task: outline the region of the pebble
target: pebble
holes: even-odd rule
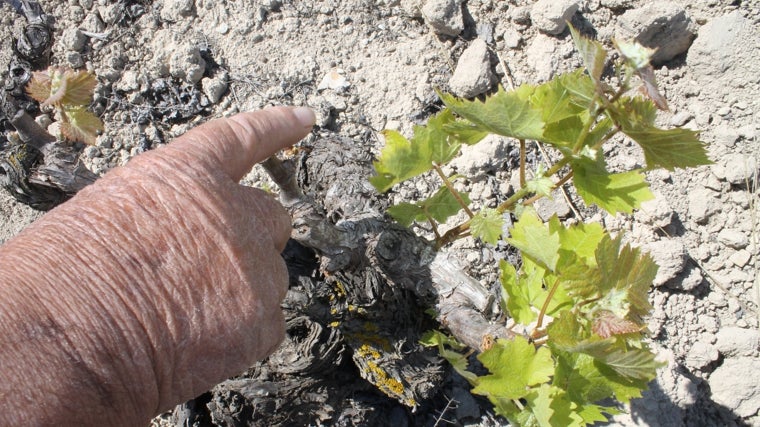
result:
[[[742,249],[737,251],[729,257],[729,260],[735,265],[740,268],[744,267],[748,263],[751,258],[751,253],[746,250]]]
[[[324,75],[317,88],[319,91],[329,89],[339,91],[344,91],[348,89],[351,85],[345,75],[345,70],[338,68],[333,68]]]
[[[187,45],[178,47],[174,50],[169,58],[169,72],[173,77],[184,80],[193,85],[199,82],[202,78],[205,71],[206,64],[200,53],[199,46],[189,44]]]
[[[515,28],[510,28],[504,31],[503,37],[504,43],[507,48],[512,49],[517,49],[522,41],[522,36]]]
[[[535,71],[537,81],[547,81],[553,77],[559,65],[559,58],[557,57],[555,39],[549,36],[539,33],[533,40],[527,50],[527,62]]]
[[[724,229],[719,232],[717,238],[718,241],[723,244],[734,249],[742,249],[748,246],[749,240],[747,234],[741,231],[733,229]]]
[[[619,29],[616,36],[625,39],[634,39],[643,45],[657,50],[652,57],[652,62],[656,64],[666,62],[687,51],[695,37],[696,27],[685,9],[671,2],[651,2],[642,7],[626,11],[619,19]]]
[[[222,75],[211,78],[203,78],[201,81],[202,90],[212,104],[217,104],[228,88],[228,78],[225,72]]]
[[[727,356],[751,356],[757,353],[760,348],[760,331],[753,329],[747,329],[735,326],[724,326],[717,332],[715,346],[722,355]]]
[[[456,168],[458,172],[468,177],[472,177],[495,170],[501,161],[506,158],[509,152],[509,143],[502,137],[494,135],[489,135],[475,145],[467,146],[462,146],[461,155],[450,162],[451,166]]]
[[[698,69],[704,75],[722,77],[731,68],[735,66],[742,67],[742,57],[752,60],[753,48],[748,48],[747,43],[752,36],[750,20],[743,17],[740,12],[737,10],[729,14],[712,19],[700,28],[696,39],[687,56],[687,64],[694,69]]]
[[[164,0],[160,15],[165,20],[174,22],[180,20],[184,17],[191,16],[194,8],[194,0]]]
[[[692,368],[699,369],[703,369],[720,358],[719,350],[712,345],[701,340],[694,343],[685,358],[685,364]]]
[[[662,194],[655,192],[655,198],[641,204],[640,209],[635,215],[636,219],[646,224],[654,226],[664,228],[670,225],[673,219],[674,212],[667,200]]]
[[[542,198],[536,201],[535,205],[536,211],[544,221],[548,221],[551,217],[555,215],[559,218],[564,219],[569,217],[571,213],[571,210],[560,190],[555,190],[552,194],[552,198]]]
[[[68,52],[66,55],[66,60],[71,67],[75,69],[80,68],[84,66],[84,61],[81,54],[78,52]]]
[[[748,156],[738,153],[731,153],[726,155],[721,163],[724,167],[725,173],[725,179],[730,183],[734,185],[742,185],[752,181],[758,172],[758,166],[756,158],[752,156]]]
[[[442,35],[455,36],[459,35],[464,29],[464,24],[462,10],[462,0],[428,0],[422,8],[423,15],[427,22],[433,29],[437,33]]]
[[[684,245],[679,241],[672,239],[665,239],[655,242],[650,242],[644,245],[645,252],[648,252],[655,262],[659,267],[658,272],[652,284],[657,287],[661,286],[675,278],[683,271],[686,263],[686,251]]]
[[[720,210],[720,205],[715,192],[705,188],[699,188],[689,193],[688,200],[688,213],[692,220],[699,224],[705,224],[711,216]]]
[[[475,39],[466,50],[462,53],[452,77],[449,82],[450,88],[455,95],[465,98],[472,98],[484,93],[490,89],[494,80],[494,76],[490,66],[489,55],[487,44],[482,39]]]
[[[672,126],[681,127],[685,125],[694,118],[694,115],[687,111],[681,111],[671,116],[670,123]]]
[[[86,15],[80,26],[81,29],[90,32],[97,33],[101,33],[106,29],[105,25],[96,11],[92,11]]]
[[[722,365],[715,370],[709,377],[708,382],[712,394],[712,398],[716,403],[725,407],[736,415],[742,417],[754,416],[760,408],[760,359],[751,357],[740,357],[738,358],[727,358]]]
[[[62,35],[61,40],[65,48],[69,50],[77,52],[81,51],[84,47],[87,41],[87,37],[77,28],[73,27],[68,27],[63,31]]]
[[[579,7],[579,2],[571,0],[538,0],[533,6],[530,11],[530,18],[534,25],[542,32],[553,35],[559,35],[566,29],[567,23],[577,11]]]

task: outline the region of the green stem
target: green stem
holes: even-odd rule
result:
[[[599,114],[599,110],[596,106],[598,99],[598,95],[595,95],[592,101],[591,106],[589,110],[591,114],[583,125],[581,132],[579,135],[573,148],[573,154],[576,154],[580,152],[584,145],[592,126],[597,119]]]
[[[445,184],[447,188],[467,214],[472,219],[474,215],[462,198],[458,191],[454,188],[452,183],[444,173],[440,167],[440,165],[434,163],[433,167],[436,172]]]
[[[520,163],[519,165],[520,169],[519,174],[520,172],[520,182],[521,188],[524,188],[526,184],[526,170],[525,172],[526,166],[526,143],[524,139],[519,139],[520,147]]]
[[[536,330],[540,329],[543,324],[543,320],[549,304],[559,286],[559,278],[557,278],[554,283],[547,296],[546,300],[545,300],[538,317],[536,326]]]

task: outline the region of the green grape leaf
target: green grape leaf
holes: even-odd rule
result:
[[[539,168],[539,170],[535,173],[536,177],[526,182],[526,189],[531,192],[545,197],[552,198],[552,194],[551,194],[555,187],[555,185],[551,178],[543,176],[544,174],[543,168]]]
[[[603,159],[599,157],[596,161],[584,157],[574,159],[571,163],[574,184],[579,194],[587,204],[595,204],[613,215],[619,212],[630,213],[641,205],[641,203],[654,198],[645,180],[644,175],[637,171],[633,171],[611,174],[605,168]]]
[[[533,106],[530,99],[535,87],[527,85],[523,85],[513,91],[507,92],[502,88],[495,94],[487,98],[484,102],[478,100],[470,101],[459,99],[449,94],[439,93],[439,95],[448,108],[458,115],[481,127],[489,132],[519,139],[540,139],[543,133],[544,124],[542,120],[542,112]]]
[[[559,148],[565,148],[569,149],[573,148],[581,133],[583,126],[583,122],[579,115],[568,117],[559,121],[548,123],[546,127],[542,141],[550,144]]]
[[[370,183],[380,192],[384,192],[390,189],[393,185],[428,171],[432,169],[431,154],[428,147],[412,143],[399,133],[391,130],[383,131],[386,141],[386,145],[382,151],[379,159],[373,163],[377,175],[369,178]]]
[[[582,259],[587,263],[592,266],[596,265],[595,255],[596,249],[605,234],[604,228],[598,223],[579,223],[571,226],[559,228],[560,248],[562,250],[574,253],[578,258]]]
[[[641,391],[646,389],[648,382],[643,380],[632,380],[618,374],[611,368],[597,361],[593,356],[587,354],[558,351],[554,353],[557,360],[557,366],[553,380],[553,384],[562,384],[573,401],[588,402],[597,402],[614,396],[618,400],[627,404],[633,398],[641,398]],[[608,408],[604,410],[609,413]]]
[[[461,145],[456,139],[449,138],[449,134],[445,131],[445,127],[454,121],[453,113],[449,109],[445,109],[429,119],[426,126],[415,126],[412,140],[412,144],[419,144],[423,146],[427,146],[431,154],[431,162],[441,165],[445,164],[455,157],[458,153]]]
[[[657,49],[648,48],[635,41],[630,41],[613,39],[613,43],[628,65],[635,70],[641,69],[650,65],[651,58]]]
[[[583,59],[584,63],[589,74],[595,82],[600,82],[601,76],[605,65],[607,53],[602,44],[583,36],[571,25],[568,25],[575,45]]]
[[[572,73],[559,78],[551,80],[536,87],[530,100],[534,107],[540,109],[543,121],[548,124],[560,121],[569,117],[576,116],[586,110],[586,106],[582,106],[573,102],[573,95],[569,89],[563,84],[565,79],[572,78]]]
[[[500,262],[501,278],[501,282],[503,290],[503,297],[506,301],[505,308],[516,322],[523,324],[529,324],[536,319],[537,315],[532,308],[533,304],[537,301],[544,295],[543,284],[543,272],[539,270],[533,270],[532,274],[527,275],[523,274],[518,277],[516,270],[512,265],[503,260]]]
[[[536,419],[537,425],[541,427],[555,427],[559,426],[576,427],[581,427],[585,426],[585,422],[578,412],[578,405],[570,400],[565,391],[557,387],[547,384],[541,384],[540,386],[533,389],[526,399]]]
[[[659,167],[672,171],[676,168],[686,168],[712,164],[713,162],[708,158],[704,143],[698,139],[698,132],[689,129],[681,128],[668,129],[666,130],[655,128],[636,130],[623,128],[622,131],[641,146],[644,152],[647,168],[652,169]]]
[[[441,187],[434,195],[429,198],[418,203],[433,219],[440,223],[444,222],[450,217],[458,213],[462,208],[455,196],[451,193],[447,187]],[[467,193],[458,193],[464,203],[468,206],[471,202]]]
[[[551,233],[549,229],[533,210],[526,210],[511,230],[511,237],[507,241],[522,252],[523,257],[528,257],[543,267],[551,271],[554,271],[559,258],[559,252],[560,246],[558,233]]]
[[[609,236],[605,236],[600,243],[596,252],[596,257],[601,275],[599,283],[600,293],[605,297],[598,302],[597,308],[611,311],[620,317],[639,323],[651,311],[652,307],[648,300],[647,294],[656,275],[658,267],[648,254],[642,254],[638,248],[634,249],[629,245],[621,246],[622,235],[613,240]],[[621,297],[627,305],[626,313],[621,316],[619,311],[621,307],[617,301]],[[624,292],[622,296],[612,290]]]
[[[502,215],[496,209],[484,208],[473,217],[470,222],[470,230],[474,238],[479,238],[483,241],[490,244],[496,244],[501,236],[504,222]]]
[[[654,379],[658,368],[664,366],[664,364],[655,360],[655,356],[648,348],[640,349],[634,348],[626,350],[612,347],[612,348],[589,352],[597,361],[612,369],[618,374],[632,381],[643,381],[645,384]]]
[[[391,206],[387,209],[387,213],[402,226],[409,227],[415,221],[425,221],[427,217],[423,208],[413,203],[402,202],[396,205]]]
[[[580,69],[573,72],[564,74],[557,77],[557,80],[561,82],[562,86],[569,91],[571,98],[571,102],[585,109],[589,108],[594,100],[596,95],[596,86],[593,80]]]
[[[473,385],[477,384],[478,380],[477,375],[467,369],[469,364],[465,355],[454,350],[462,350],[466,347],[453,338],[446,335],[439,331],[433,330],[427,332],[421,337],[420,344],[427,347],[437,346],[440,354],[455,370],[459,374]],[[447,346],[453,348],[453,350],[446,348]]]
[[[489,131],[480,126],[465,119],[457,119],[455,122],[448,123],[443,126],[444,131],[446,132],[459,142],[469,145],[473,145],[479,142],[489,134]]]
[[[95,145],[98,132],[103,130],[103,123],[99,118],[82,106],[61,109],[62,116],[64,119],[61,123],[61,132],[67,140],[82,142],[91,145]]]
[[[529,387],[548,382],[554,372],[554,363],[549,349],[545,347],[536,348],[525,337],[517,336],[512,340],[500,339],[489,349],[478,355],[478,359],[489,370],[490,374],[479,378],[479,384],[472,389],[473,393],[500,398],[517,399],[527,396]]]

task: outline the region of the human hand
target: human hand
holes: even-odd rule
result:
[[[286,292],[287,276],[281,253],[290,232],[290,219],[285,211],[269,194],[237,184],[255,163],[306,136],[314,122],[314,113],[307,109],[274,108],[208,122],[168,145],[142,155],[108,174],[45,216],[0,249],[0,305],[16,308],[0,312],[0,374],[7,376],[0,384],[0,419],[12,424],[91,424],[126,425],[148,422],[150,417],[200,393],[274,351],[284,334],[284,319],[279,306]]]

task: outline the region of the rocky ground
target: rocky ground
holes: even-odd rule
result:
[[[758,240],[757,184],[760,155],[760,1],[720,0],[651,2],[640,0],[465,0],[255,0],[251,1],[171,0],[72,0],[64,1],[39,1],[46,12],[55,18],[56,31],[51,63],[92,70],[98,77],[94,108],[104,121],[106,130],[94,146],[84,148],[83,157],[93,172],[102,173],[206,120],[271,105],[309,105],[318,111],[318,127],[347,136],[378,151],[383,146],[377,132],[388,127],[407,133],[441,106],[433,88],[442,88],[470,98],[502,86],[542,81],[582,65],[564,23],[566,19],[611,47],[612,37],[638,38],[643,44],[658,47],[655,73],[672,111],[661,115],[661,125],[700,129],[715,164],[688,171],[652,172],[647,175],[658,197],[632,216],[612,216],[580,210],[584,220],[599,220],[613,230],[625,230],[634,242],[650,250],[662,268],[650,297],[655,308],[650,321],[653,341],[661,359],[668,362],[643,398],[632,403],[629,413],[617,416],[610,425],[688,426],[703,425],[760,425],[760,290]],[[465,153],[455,166],[475,178],[465,185],[477,204],[492,205],[508,191],[515,142],[497,139]],[[8,239],[42,214],[1,193],[0,198],[0,242]],[[456,248],[477,278],[490,287],[497,278],[489,263],[494,251],[464,240]],[[11,42],[25,21],[0,1],[0,64],[6,64],[11,56]],[[644,165],[642,155],[631,144],[620,141],[611,151],[613,165],[627,169]],[[577,215],[572,194],[541,206],[543,212],[567,218]],[[478,424],[480,409],[452,410],[441,418],[467,425]],[[390,197],[400,198],[431,191],[423,180]],[[271,185],[257,168],[245,180],[256,185]]]

